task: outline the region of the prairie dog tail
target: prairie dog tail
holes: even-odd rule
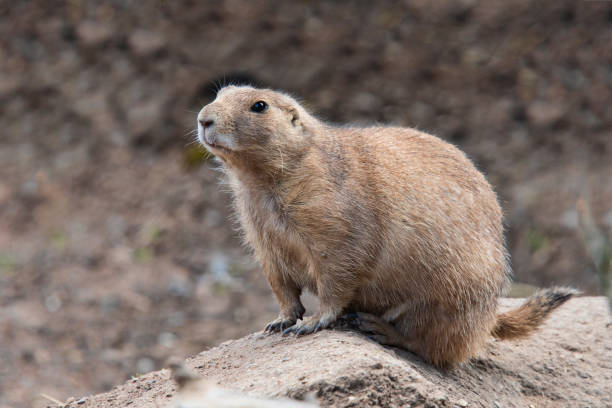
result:
[[[539,327],[552,311],[578,293],[579,292],[571,288],[559,287],[540,290],[527,299],[525,303],[518,308],[498,315],[496,324],[492,330],[491,334],[496,338],[504,340],[525,337]]]

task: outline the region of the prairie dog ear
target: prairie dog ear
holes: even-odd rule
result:
[[[294,127],[297,127],[301,125],[301,123],[299,113],[297,109],[293,107],[290,107],[288,111],[291,122]]]

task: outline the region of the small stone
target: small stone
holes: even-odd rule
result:
[[[164,48],[165,44],[165,41],[163,37],[155,33],[143,30],[138,30],[131,34],[128,40],[129,45],[137,55],[144,56],[148,56],[154,54]]]
[[[84,397],[80,399],[76,402],[79,406],[80,405],[84,404],[87,400],[88,399]]]
[[[151,358],[145,357],[142,358],[140,358],[137,362],[137,368],[138,372],[142,374],[147,373],[154,370],[155,366],[154,362]]]
[[[590,375],[587,373],[579,371],[578,374],[580,377],[585,379],[590,378]]]
[[[530,120],[537,125],[542,126],[549,126],[561,119],[565,113],[565,109],[561,105],[549,103],[542,101],[537,101],[530,104],[527,110],[527,115]]]
[[[456,404],[460,407],[467,407],[469,405],[468,402],[462,399],[458,400]]]
[[[176,341],[176,337],[173,333],[169,332],[163,332],[158,335],[158,344],[159,344],[167,348],[172,348]]]
[[[51,313],[55,312],[62,306],[62,302],[60,298],[55,294],[51,294],[45,298],[45,306],[47,310]]]
[[[78,25],[77,30],[77,36],[80,41],[84,44],[90,46],[94,46],[102,44],[110,39],[112,35],[112,28],[107,25],[98,23],[94,21],[84,21]]]

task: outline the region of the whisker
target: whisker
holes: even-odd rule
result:
[[[186,143],[184,147],[189,147],[196,144],[197,143],[199,143],[199,141],[197,138],[191,141]]]
[[[187,132],[188,133],[183,134],[183,138],[194,135],[198,134],[197,133],[197,129],[193,129]]]

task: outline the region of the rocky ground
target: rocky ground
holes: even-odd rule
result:
[[[214,97],[214,89],[223,83],[244,81],[289,90],[323,118],[336,122],[380,122],[414,126],[434,133],[462,147],[495,185],[506,213],[508,242],[518,280],[535,285],[565,284],[577,286],[589,294],[600,293],[598,279],[578,227],[577,198],[585,198],[600,229],[612,236],[612,110],[607,108],[612,97],[612,2],[538,1],[437,2],[423,1],[362,2],[130,1],[0,1],[0,362],[0,407],[45,406],[40,392],[61,399],[103,391],[133,376],[162,368],[170,355],[183,357],[258,330],[276,314],[276,304],[258,269],[244,249],[230,221],[229,197],[219,185],[215,164],[191,143],[196,110]]]
[[[82,399],[80,404],[74,402],[68,407],[100,407],[109,408],[129,406],[142,407],[229,407],[235,405],[212,405],[205,403],[213,400],[202,397],[209,383],[253,396],[288,397],[300,400],[310,399],[325,407],[516,407],[607,407],[612,405],[612,328],[605,298],[575,298],[556,312],[540,332],[526,340],[511,342],[490,341],[481,356],[459,367],[446,371],[436,370],[410,353],[381,346],[354,332],[327,330],[314,335],[297,338],[284,338],[278,335],[253,334],[241,339],[223,343],[218,347],[201,353],[189,360],[186,364],[203,378],[199,384],[188,384],[177,392],[177,384],[171,380],[169,370],[154,372],[115,388],[111,392]],[[517,306],[521,300],[504,301],[504,306]]]

